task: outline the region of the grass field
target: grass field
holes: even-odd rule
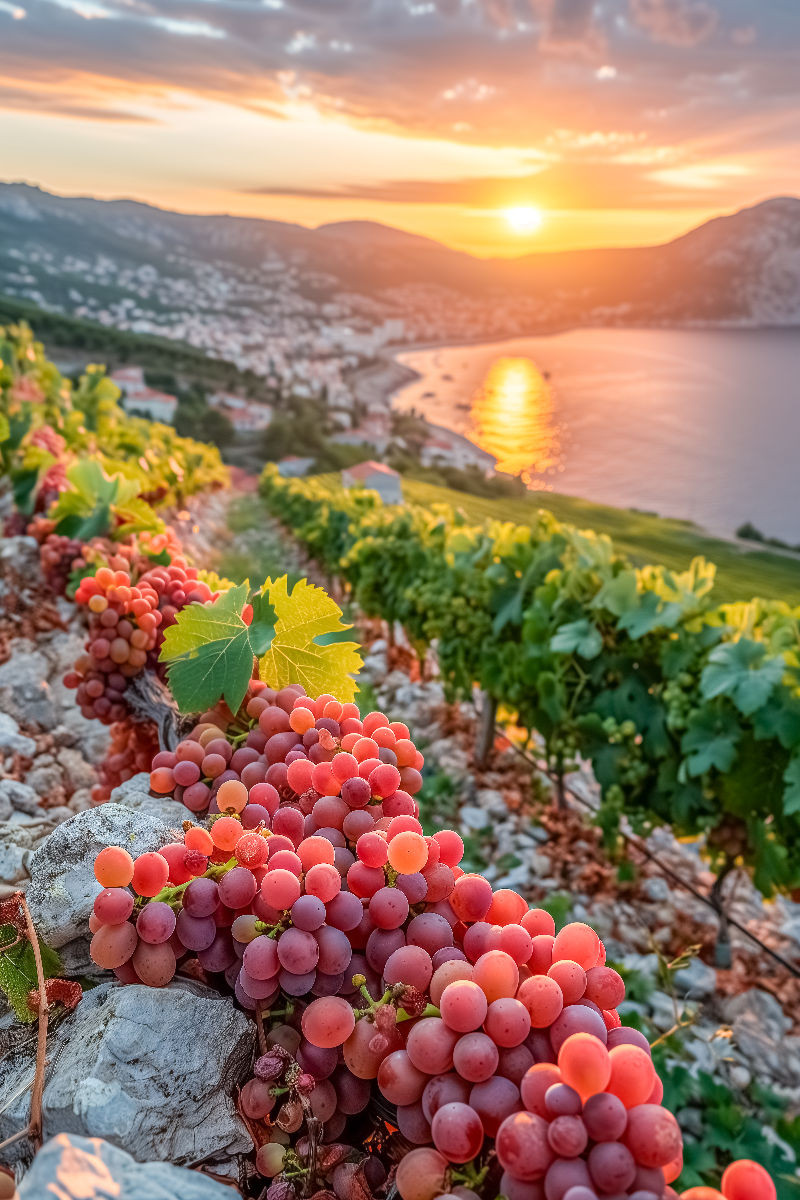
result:
[[[649,563],[663,564],[673,569],[685,569],[694,556],[703,556],[717,565],[716,597],[720,600],[747,600],[757,596],[800,604],[800,558],[763,549],[750,550],[738,544],[708,535],[692,524],[593,503],[564,495],[549,493],[532,494],[530,499],[483,499],[467,493],[403,478],[403,492],[409,501],[422,505],[443,502],[460,509],[477,522],[490,518],[527,524],[538,509],[545,507],[565,522],[611,536],[617,548],[637,565]],[[338,476],[318,477],[335,488],[339,486]]]

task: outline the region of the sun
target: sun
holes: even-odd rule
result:
[[[540,208],[532,206],[521,206],[503,210],[503,215],[507,223],[513,232],[518,235],[529,235],[538,231],[543,223],[543,214]]]

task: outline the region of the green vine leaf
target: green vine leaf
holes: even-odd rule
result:
[[[743,715],[750,715],[766,704],[774,688],[780,683],[785,667],[783,655],[765,660],[766,648],[762,643],[743,638],[735,642],[728,642],[716,647],[709,655],[708,664],[701,674],[701,693],[707,700],[723,695],[729,697]]]
[[[254,659],[266,651],[275,632],[277,615],[268,597],[258,593],[252,600],[253,615],[249,625],[242,617],[248,600],[249,584],[245,582],[222,593],[212,604],[190,604],[177,615],[176,622],[166,630],[160,657],[167,665],[169,684],[179,709],[185,713],[207,710],[222,697],[233,713],[238,710],[253,674]]]
[[[122,470],[114,469],[110,475],[97,459],[84,459],[70,468],[66,473],[72,489],[62,492],[52,512],[58,533],[84,540],[107,533],[119,541],[130,534],[144,531],[159,532],[163,530],[164,524],[148,503],[139,496],[140,482]]]
[[[28,1002],[28,993],[38,988],[37,974],[33,948],[26,935],[20,935],[13,924],[5,924],[0,927],[0,989],[5,994],[14,1013],[21,1022],[30,1023],[36,1019],[36,1012],[31,1009]],[[47,945],[40,942],[44,978],[54,977],[61,973],[62,968],[58,955]]]
[[[784,813],[788,816],[800,813],[800,753],[796,753],[790,760],[783,775],[783,780],[786,786],[784,791],[783,800]]]
[[[550,649],[557,653],[576,653],[587,660],[595,657],[601,652],[603,645],[602,636],[595,626],[591,625],[588,619],[584,618],[577,621],[566,624],[560,627],[550,640]]]
[[[681,740],[681,749],[686,756],[686,767],[690,776],[694,777],[704,774],[713,768],[725,773],[730,770],[736,757],[737,744],[741,735],[741,729],[733,715],[702,709],[692,714],[687,731]]]
[[[323,589],[300,579],[289,592],[287,576],[268,582],[264,588],[277,617],[273,638],[268,650],[259,657],[260,678],[276,689],[292,683],[301,683],[309,696],[316,697],[327,692],[342,700],[352,700],[358,688],[352,676],[360,670],[362,663],[357,642],[339,640],[350,626],[342,622],[342,610]]]

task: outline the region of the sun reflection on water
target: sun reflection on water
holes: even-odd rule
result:
[[[549,486],[543,477],[563,469],[561,450],[561,430],[556,420],[554,400],[546,380],[533,361],[526,357],[502,357],[493,362],[482,385],[473,396],[471,407],[472,439],[483,449],[496,457],[498,470],[520,475],[529,486],[541,488]]]

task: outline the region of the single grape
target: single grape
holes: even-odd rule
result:
[[[337,1047],[345,1043],[355,1028],[355,1018],[353,1010],[346,1000],[339,997],[331,996],[314,1000],[304,1010],[301,1024],[304,1037],[313,1045],[323,1048]]]
[[[429,1078],[428,1074],[419,1070],[414,1066],[405,1050],[398,1050],[386,1056],[380,1065],[377,1077],[378,1087],[387,1100],[396,1105],[409,1105],[419,1101]]]
[[[133,910],[133,895],[125,888],[106,888],[94,900],[93,911],[101,924],[110,925],[122,923],[128,920]]]
[[[478,1115],[469,1105],[457,1102],[451,1102],[441,1106],[434,1115],[431,1124],[431,1132],[435,1146],[450,1162],[461,1163],[468,1162],[478,1154],[483,1144],[484,1130]]]
[[[123,888],[128,886],[133,879],[134,867],[133,859],[124,849],[114,846],[108,846],[99,852],[94,863],[94,872],[97,880],[103,888]]]
[[[151,901],[142,908],[137,918],[136,925],[136,931],[142,941],[151,944],[160,944],[169,940],[176,928],[176,917],[174,911],[167,903],[156,901]]]

